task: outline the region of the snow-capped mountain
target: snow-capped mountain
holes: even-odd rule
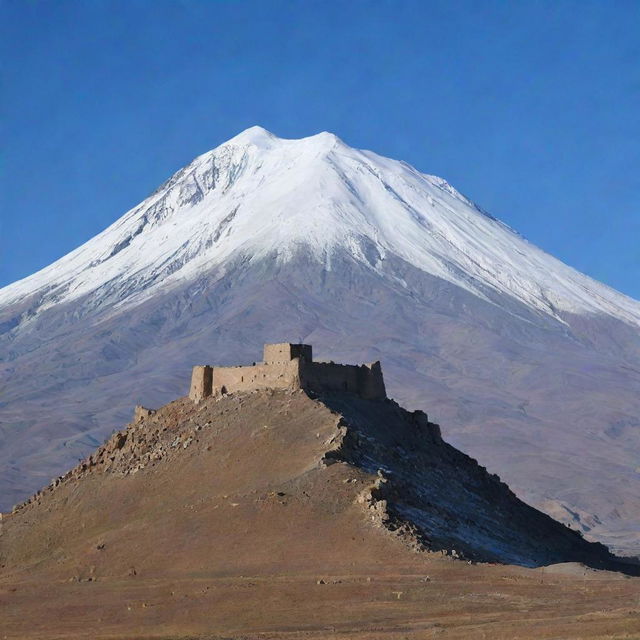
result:
[[[39,310],[93,293],[103,305],[105,296],[119,310],[189,280],[238,255],[255,261],[271,256],[282,262],[304,250],[331,271],[332,255],[343,250],[360,263],[377,272],[389,253],[402,259],[418,269],[452,283],[486,299],[486,288],[511,296],[533,308],[558,318],[561,311],[608,314],[640,327],[640,304],[568,267],[532,245],[502,223],[481,210],[441,178],[420,173],[407,164],[349,147],[334,135],[326,132],[299,140],[283,140],[256,126],[196,159],[102,233],[47,268],[0,291],[0,304],[7,305],[34,293],[42,293]]]
[[[0,495],[5,509],[72,464],[128,418],[133,404],[160,405],[186,390],[190,366],[197,362],[235,363],[251,359],[264,341],[311,341],[319,356],[347,362],[382,358],[391,394],[407,405],[422,408],[441,423],[447,438],[504,478],[525,499],[619,550],[640,552],[640,304],[552,258],[476,206],[445,181],[369,151],[353,150],[329,132],[298,140],[283,140],[256,126],[193,161],[99,235],[40,272],[0,290]]]

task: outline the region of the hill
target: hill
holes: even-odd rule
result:
[[[501,481],[441,439],[439,429],[421,413],[407,412],[391,400],[366,400],[348,392],[311,397],[303,390],[261,390],[208,398],[197,404],[183,397],[153,412],[138,411],[135,420],[73,469],[3,520],[0,538],[0,587],[2,628],[7,637],[44,638],[329,637],[425,637],[446,632],[450,638],[483,632],[495,638],[520,637],[605,637],[640,630],[636,580],[583,567],[633,570],[632,566],[619,563],[602,545],[589,543],[577,533],[521,502]],[[558,562],[575,564],[543,567]]]

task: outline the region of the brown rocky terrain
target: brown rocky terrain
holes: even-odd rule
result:
[[[3,518],[0,539],[0,638],[517,638],[631,638],[640,636],[640,585],[631,565],[619,564],[602,545],[585,542],[580,535],[519,501],[504,483],[441,439],[438,428],[422,412],[408,413],[391,401],[367,401],[345,393],[313,399],[303,392],[265,391],[233,394],[195,404],[184,397],[153,412],[138,410],[133,422],[74,469]]]

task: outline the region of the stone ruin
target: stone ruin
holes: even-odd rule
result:
[[[311,345],[283,343],[264,345],[263,362],[247,366],[222,367],[205,365],[194,366],[189,396],[196,403],[210,396],[218,396],[237,391],[251,391],[265,389],[305,390],[318,394],[337,391],[354,393],[365,399],[383,400],[387,398],[380,362],[358,365],[344,365],[331,362],[313,362]],[[75,480],[96,469],[128,475],[164,457],[168,449],[160,442],[158,429],[150,428],[148,422],[156,420],[156,411],[140,406],[135,406],[133,419],[128,429],[114,433],[102,446],[72,469],[63,475],[53,479],[50,484],[23,502],[14,506],[13,513],[33,503],[39,503],[44,494],[55,490],[65,482]],[[183,437],[178,435],[168,448],[180,446],[185,449],[193,439],[193,435]],[[423,412],[416,411],[413,418],[419,426],[433,427]]]
[[[205,398],[232,392],[265,389],[300,389],[316,393],[343,391],[354,393],[366,399],[386,399],[386,392],[380,362],[358,365],[346,365],[329,362],[313,362],[311,345],[283,343],[264,345],[263,361],[249,366],[224,367],[205,365],[198,365],[193,368],[189,397],[195,402],[199,402]]]

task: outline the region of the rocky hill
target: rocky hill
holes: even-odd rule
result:
[[[91,518],[104,536],[113,540],[108,546],[121,548],[125,528],[131,542],[131,519],[155,530],[164,530],[171,505],[186,498],[192,511],[187,518],[213,516],[210,503],[220,500],[219,487],[225,487],[226,503],[253,510],[263,501],[288,497],[275,503],[304,499],[299,493],[332,503],[331,494],[350,496],[376,525],[402,536],[412,548],[438,551],[468,560],[536,566],[573,561],[601,568],[612,567],[615,560],[602,544],[585,542],[581,535],[521,502],[500,479],[442,440],[439,427],[420,411],[409,413],[391,400],[369,401],[352,394],[329,394],[313,400],[305,392],[267,391],[234,394],[199,405],[182,398],[154,412],[138,409],[135,422],[113,436],[85,460],[16,509],[8,520],[2,542],[3,564],[11,568],[16,549],[27,549],[16,557],[39,565],[51,555],[50,536],[44,548],[42,530],[56,530],[63,551],[66,541],[75,547],[78,537],[65,531],[73,520]],[[118,526],[115,504],[108,517],[89,516],[99,504],[105,510],[113,491],[120,495],[115,502],[128,505]],[[154,546],[144,550],[144,570],[158,571],[152,560],[163,547],[157,535],[138,542]],[[157,512],[140,508],[155,494],[166,506]],[[352,487],[335,486],[335,474]],[[176,542],[169,539],[165,553]],[[327,469],[339,463],[341,471]],[[109,552],[97,555],[108,561]]]
[[[443,608],[426,628],[416,621],[413,607],[392,605],[419,586],[433,594],[430,582],[437,579],[456,599],[487,590],[492,579],[539,586],[541,576],[525,570],[474,563],[508,563],[531,567],[570,562],[634,573],[631,565],[621,564],[601,545],[587,542],[577,533],[521,502],[500,479],[442,440],[439,428],[421,412],[408,412],[391,400],[366,400],[348,393],[309,397],[305,391],[266,390],[211,397],[199,404],[183,397],[155,411],[137,409],[134,420],[81,463],[3,518],[0,539],[0,619],[9,638],[89,637],[93,638],[138,637],[210,637],[215,633],[274,632],[329,629],[336,622],[345,632],[431,628],[444,614]],[[565,605],[589,611],[595,602],[585,597],[577,604],[567,587],[576,576],[599,577],[575,566],[564,578],[551,568],[547,596],[566,599]],[[627,582],[607,573],[594,582],[596,593],[627,599]],[[341,600],[339,616],[327,603],[312,612],[309,605],[327,593],[308,593],[323,586]],[[638,620],[618,613],[606,620],[609,629]],[[484,593],[458,605],[468,612],[491,597]],[[499,615],[501,632],[511,628],[510,606]],[[389,597],[374,614],[380,587]],[[553,620],[558,615],[547,609],[545,618]]]

